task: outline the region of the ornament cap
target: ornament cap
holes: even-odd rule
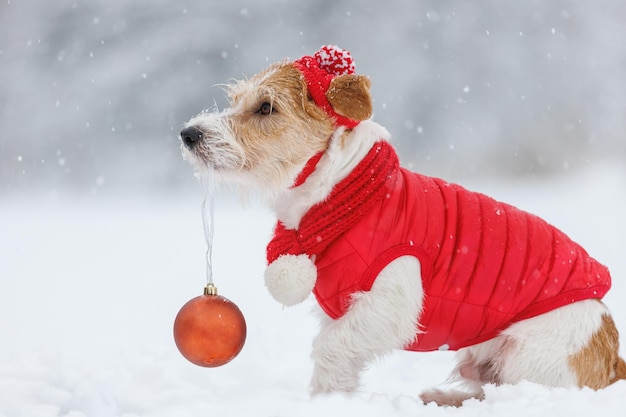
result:
[[[204,289],[204,295],[207,296],[214,296],[218,295],[217,288],[213,283],[208,283]]]

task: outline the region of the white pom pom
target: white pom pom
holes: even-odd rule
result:
[[[305,300],[314,288],[317,276],[317,268],[307,255],[282,255],[269,265],[265,272],[265,284],[273,298],[280,303],[286,306],[291,306],[299,303]]]

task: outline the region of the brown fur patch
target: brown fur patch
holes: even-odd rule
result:
[[[605,387],[620,379],[626,378],[626,365],[623,360],[619,356],[619,336],[613,320],[609,315],[602,316],[602,325],[592,337],[587,346],[577,353],[569,357],[569,364],[574,371],[577,377],[579,386],[586,386],[597,390]]]
[[[369,90],[371,82],[366,76],[354,75],[343,75],[335,77],[332,81],[326,93],[327,98],[336,113],[345,117],[355,120],[361,121],[370,118],[372,114],[372,102]]]
[[[611,382],[611,383],[616,382],[619,380],[626,379],[626,362],[620,357],[619,356],[618,361],[616,368],[615,376]]]

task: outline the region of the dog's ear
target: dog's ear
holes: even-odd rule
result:
[[[348,74],[335,77],[332,81],[326,93],[326,97],[336,113],[349,119],[361,121],[370,118],[372,114],[372,102],[369,89],[371,84],[369,78],[363,75]]]

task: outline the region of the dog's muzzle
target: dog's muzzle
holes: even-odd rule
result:
[[[193,126],[189,126],[184,128],[180,133],[180,138],[183,143],[189,150],[193,150],[193,149],[202,139],[203,135],[201,131]]]

